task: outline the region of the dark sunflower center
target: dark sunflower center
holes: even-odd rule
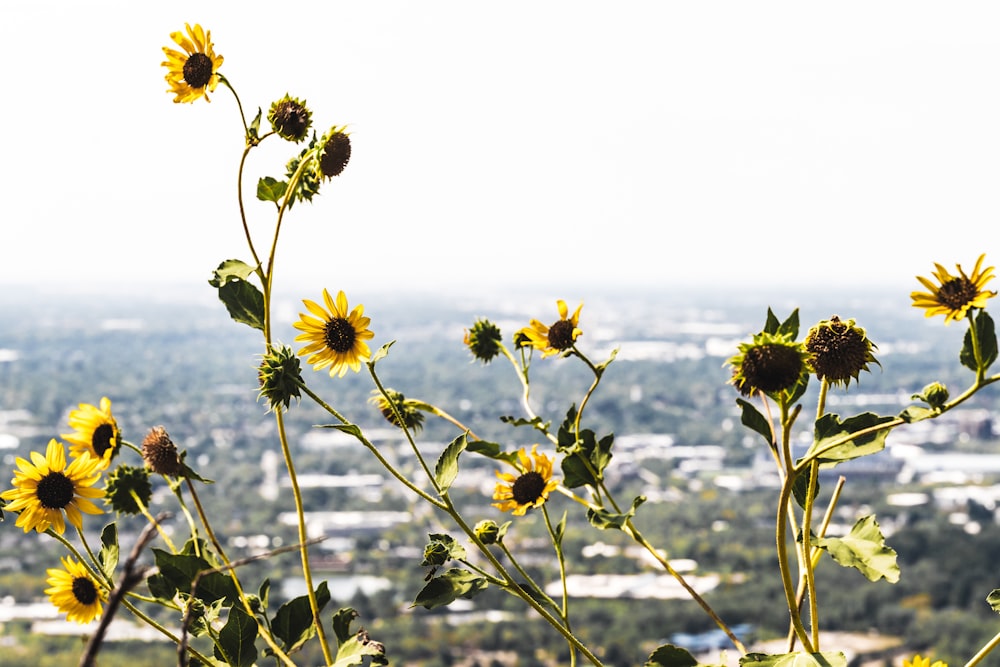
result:
[[[345,134],[341,132],[337,132],[330,137],[325,145],[322,153],[319,159],[321,173],[327,177],[331,177],[339,175],[344,169],[348,163],[351,156],[351,147],[350,138]]]
[[[802,360],[798,352],[793,348],[782,345],[760,345],[752,348],[746,352],[744,360],[741,366],[741,373],[748,384],[757,389],[766,392],[774,392],[790,389],[796,384],[803,370]]]
[[[938,291],[938,299],[944,305],[953,310],[958,310],[972,302],[975,298],[977,294],[977,288],[972,282],[964,278],[953,278],[942,285]]]
[[[328,348],[339,353],[346,353],[352,349],[356,340],[356,332],[352,324],[343,318],[333,318],[326,323],[324,333],[324,340]]]
[[[806,340],[806,349],[811,355],[810,360],[818,377],[836,381],[843,381],[856,376],[867,365],[870,348],[860,330],[834,317],[827,325],[817,327]]]
[[[93,604],[98,599],[98,592],[96,587],[92,581],[86,577],[74,577],[72,584],[72,592],[74,597],[80,604],[85,606]]]
[[[559,350],[564,350],[570,348],[573,344],[573,331],[574,327],[571,321],[561,319],[549,327],[548,337],[550,346]]]
[[[113,447],[114,428],[109,424],[103,423],[94,430],[92,438],[92,445],[98,457],[103,458],[106,452]]]
[[[193,88],[204,88],[209,82],[213,73],[213,64],[211,59],[206,55],[202,53],[194,53],[188,57],[183,66],[183,76],[185,81]]]
[[[286,101],[280,105],[275,114],[275,125],[283,135],[299,138],[303,136],[309,124],[309,112],[301,105],[290,101]]]
[[[38,481],[36,495],[41,505],[47,509],[64,509],[74,498],[74,485],[71,479],[61,472],[51,471]]]
[[[535,471],[529,471],[524,473],[515,480],[512,486],[512,498],[520,505],[527,505],[535,502],[541,497],[546,485],[546,481],[542,475]]]

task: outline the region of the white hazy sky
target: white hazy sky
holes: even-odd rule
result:
[[[295,206],[284,228],[278,281],[348,289],[366,284],[407,287],[544,285],[836,285],[895,284],[915,289],[914,274],[929,275],[935,261],[970,268],[981,251],[995,264],[1000,181],[1000,4],[983,2],[411,2],[178,2],[3,2],[0,6],[0,56],[4,65],[0,128],[0,181],[3,185],[0,285],[202,283],[221,259],[249,257],[236,214],[235,181],[243,134],[233,96],[220,86],[209,104],[177,105],[166,92],[161,48],[186,21],[206,26],[249,115],[287,92],[309,101],[318,128],[348,124],[354,153],[345,174],[327,185],[313,205]],[[252,194],[258,176],[282,176],[284,161],[298,149],[273,137],[250,157],[247,186]],[[249,214],[262,246],[273,221],[272,205],[250,200]]]

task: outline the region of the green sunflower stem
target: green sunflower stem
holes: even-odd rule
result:
[[[547,508],[544,504],[541,509],[543,514],[544,520],[555,550],[559,567],[560,580],[562,589],[562,603],[560,614],[568,631],[572,630],[569,618],[569,599],[566,572],[565,556],[562,546],[561,537],[557,536],[556,532],[552,524]],[[570,643],[570,662],[571,666],[576,666],[576,652]]]
[[[792,500],[792,490],[797,474],[794,469],[785,479],[779,497],[776,525],[776,545],[780,574],[790,617],[790,622],[795,635],[801,642],[805,651],[811,653],[816,652],[810,636],[804,627],[796,598],[795,586],[792,579],[787,550],[787,526],[790,520],[789,515],[789,507]]]
[[[965,667],[975,667],[990,653],[1000,645],[1000,633],[998,633],[981,648],[965,665]]]
[[[527,361],[523,348],[521,354],[523,359],[519,363],[505,345],[500,345],[499,348],[506,358],[510,361],[516,372],[519,380],[522,386],[522,394],[521,396],[522,406],[525,412],[531,420],[538,420],[538,416],[534,411],[531,405],[530,396],[530,381],[529,374],[530,362]],[[558,444],[558,439],[548,431],[545,427],[539,424],[534,427],[554,444]]]
[[[501,540],[498,545],[505,555],[516,572],[531,586],[533,590],[547,602],[556,612],[561,614],[565,618],[562,608],[547,594],[544,591],[523,567],[505,544]]]

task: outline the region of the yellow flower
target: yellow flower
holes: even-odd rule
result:
[[[60,435],[70,446],[70,455],[74,457],[87,453],[100,460],[102,469],[107,468],[111,460],[119,451],[121,443],[121,432],[111,412],[111,401],[106,397],[102,397],[99,408],[90,404],[79,404],[79,409],[70,412],[68,422],[74,433]]]
[[[948,667],[948,665],[942,661],[938,660],[932,664],[929,658],[923,657],[919,655],[915,655],[912,660],[908,660],[904,659],[903,663],[903,667]]]
[[[512,511],[512,515],[523,516],[528,509],[540,507],[546,502],[550,493],[558,487],[558,480],[552,478],[552,459],[545,455],[537,453],[538,444],[532,446],[530,457],[522,447],[518,452],[520,474],[516,475],[497,471],[496,475],[501,481],[496,484],[493,499],[501,502],[492,504],[503,512]]]
[[[99,514],[104,512],[89,499],[104,497],[104,491],[93,487],[101,475],[101,461],[85,453],[74,459],[67,466],[64,445],[53,438],[49,443],[44,458],[39,452],[31,452],[31,462],[19,457],[15,460],[19,469],[14,471],[13,489],[0,493],[0,498],[10,501],[4,509],[20,513],[14,525],[23,528],[26,533],[33,529],[40,533],[51,527],[61,535],[65,530],[64,511],[70,523],[79,530],[82,526],[82,513]]]
[[[223,57],[214,53],[210,31],[204,31],[200,25],[196,24],[193,29],[189,24],[185,24],[187,35],[179,31],[171,33],[170,38],[183,49],[183,53],[169,47],[162,47],[167,59],[160,65],[169,68],[165,78],[169,85],[168,93],[175,93],[174,103],[194,102],[201,97],[210,102],[207,91],[214,91],[219,81],[218,69],[223,64]]]
[[[297,352],[299,356],[312,355],[306,361],[318,371],[330,366],[330,376],[344,376],[348,368],[359,372],[361,361],[367,361],[371,355],[370,349],[364,341],[374,338],[373,332],[367,329],[371,319],[364,316],[364,307],[360,304],[348,313],[348,301],[343,291],[339,291],[335,301],[325,288],[323,294],[326,309],[311,300],[303,300],[304,305],[315,317],[300,312],[300,320],[292,325],[303,333],[295,337],[295,341],[304,341],[309,343]]]
[[[940,314],[945,315],[947,324],[954,321],[963,319],[968,311],[973,308],[985,308],[987,299],[996,296],[997,292],[983,289],[986,283],[994,278],[994,267],[981,268],[986,254],[980,255],[970,276],[966,275],[960,265],[956,265],[958,275],[952,275],[939,264],[935,263],[936,270],[933,274],[937,281],[937,285],[927,278],[917,276],[917,278],[930,292],[912,292],[911,297],[914,307],[925,309],[927,318]]]
[[[62,561],[64,569],[48,569],[46,582],[51,587],[44,591],[59,611],[67,614],[67,620],[83,624],[89,623],[102,613],[102,602],[107,599],[107,592],[98,585],[90,575],[85,566],[69,557],[64,557]]]
[[[529,326],[519,330],[517,334],[527,339],[527,344],[541,351],[543,358],[550,356],[571,348],[582,332],[578,327],[580,312],[583,304],[581,303],[571,317],[568,317],[568,310],[566,302],[560,299],[557,303],[560,319],[550,326],[546,326],[539,321],[534,319],[530,320]]]

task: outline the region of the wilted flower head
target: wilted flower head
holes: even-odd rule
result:
[[[157,426],[152,428],[143,440],[141,448],[142,456],[148,468],[155,473],[175,476],[182,472],[183,465],[176,448],[163,426]]]
[[[278,409],[282,404],[287,411],[293,398],[297,399],[301,398],[300,387],[302,382],[300,361],[291,348],[287,346],[279,346],[271,345],[268,353],[263,355],[261,363],[258,369],[258,378],[260,386],[259,396],[267,398],[271,410]]]
[[[499,354],[502,343],[502,336],[499,328],[487,319],[481,319],[476,321],[472,328],[466,331],[464,337],[464,343],[470,350],[475,358],[485,363],[489,363],[492,359]]]
[[[284,139],[297,143],[301,142],[306,138],[311,122],[311,111],[307,108],[306,103],[286,94],[283,98],[272,103],[267,117],[275,132]]]
[[[414,401],[408,401],[402,393],[387,388],[385,396],[378,390],[373,390],[369,402],[377,406],[384,418],[390,423],[399,428],[406,428],[413,431],[418,431],[423,427],[424,416]]]
[[[347,126],[331,128],[320,141],[321,147],[318,152],[319,176],[323,178],[330,178],[340,175],[350,160],[351,154],[351,142],[348,134],[344,131]]]
[[[105,502],[111,504],[116,512],[125,514],[134,515],[141,513],[143,508],[148,506],[152,493],[152,489],[147,470],[142,467],[136,467],[125,465],[119,465],[113,472],[108,475],[105,488]]]
[[[869,340],[864,329],[855,325],[854,319],[842,321],[835,314],[831,319],[822,321],[809,330],[805,340],[805,346],[809,355],[809,362],[819,379],[825,379],[832,385],[841,384],[846,388],[853,377],[856,381],[861,370],[869,371],[868,363],[880,364],[873,355],[873,350],[876,346]]]
[[[758,391],[769,394],[792,390],[804,379],[808,377],[807,352],[803,344],[794,342],[789,335],[763,332],[754,336],[753,342],[739,344],[739,353],[728,360],[727,364],[733,366],[732,384],[745,396],[751,396]]]
[[[935,263],[936,270],[934,274],[938,285],[925,277],[916,277],[930,292],[912,292],[911,297],[914,307],[926,309],[925,316],[930,317],[940,314],[945,315],[946,325],[953,321],[963,319],[968,311],[975,308],[985,308],[987,299],[996,296],[997,292],[984,289],[985,284],[994,278],[994,267],[981,268],[985,258],[985,253],[978,258],[971,275],[967,276],[960,265],[956,265],[958,275],[952,275],[940,264]]]

